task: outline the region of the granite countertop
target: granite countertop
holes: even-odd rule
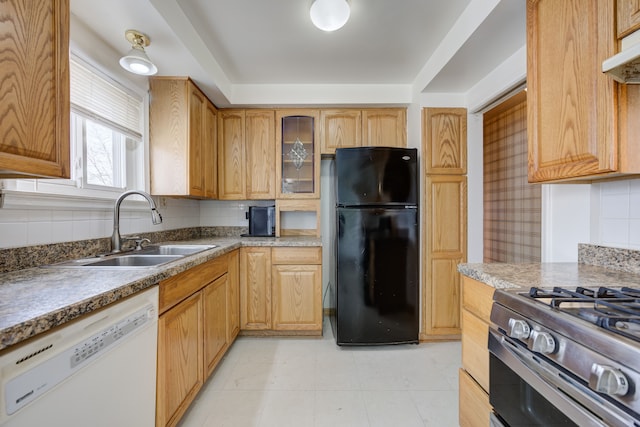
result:
[[[67,322],[157,284],[161,281],[193,267],[243,246],[322,246],[321,239],[313,237],[254,238],[248,237],[211,237],[163,243],[202,244],[217,245],[217,247],[160,266],[141,269],[93,269],[78,267],[34,267],[0,274],[0,351]]]
[[[603,266],[578,263],[542,263],[520,264],[498,263],[481,263],[473,264],[458,264],[458,271],[462,274],[499,289],[541,287],[549,287],[560,286],[568,288],[574,288],[578,286],[590,287],[609,286],[613,287],[628,286],[636,287],[640,286],[640,274],[633,272],[619,270]]]

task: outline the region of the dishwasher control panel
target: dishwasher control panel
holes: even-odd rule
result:
[[[97,356],[116,346],[120,340],[137,331],[157,316],[155,307],[151,303],[143,308],[117,319],[105,319],[115,322],[96,333],[87,332],[95,329],[95,324],[104,322],[104,316],[97,315],[97,319],[88,320],[86,325],[73,334],[78,339],[65,349],[57,352],[43,352],[44,360],[7,381],[4,386],[5,406],[6,415],[11,415],[26,405],[74,374],[78,370],[95,360]],[[91,334],[87,337],[87,333]]]

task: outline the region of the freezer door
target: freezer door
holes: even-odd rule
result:
[[[417,149],[411,149],[380,147],[365,147],[363,148],[345,148],[336,150],[336,184],[337,188],[336,203],[341,206],[394,205],[398,206],[417,205]]]
[[[339,345],[387,344],[417,342],[419,309],[418,292],[418,209],[391,209],[369,208],[364,209],[338,208],[337,213],[337,233],[336,338]]]

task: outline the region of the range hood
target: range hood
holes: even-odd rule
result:
[[[610,75],[615,80],[621,83],[632,84],[640,84],[640,34],[636,32],[622,40],[622,45],[621,52],[605,60],[602,64],[602,71]]]

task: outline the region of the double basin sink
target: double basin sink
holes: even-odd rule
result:
[[[216,247],[216,245],[209,245],[167,244],[165,245],[151,245],[140,250],[131,251],[73,260],[46,266],[51,267],[115,268],[144,268],[158,266]]]

